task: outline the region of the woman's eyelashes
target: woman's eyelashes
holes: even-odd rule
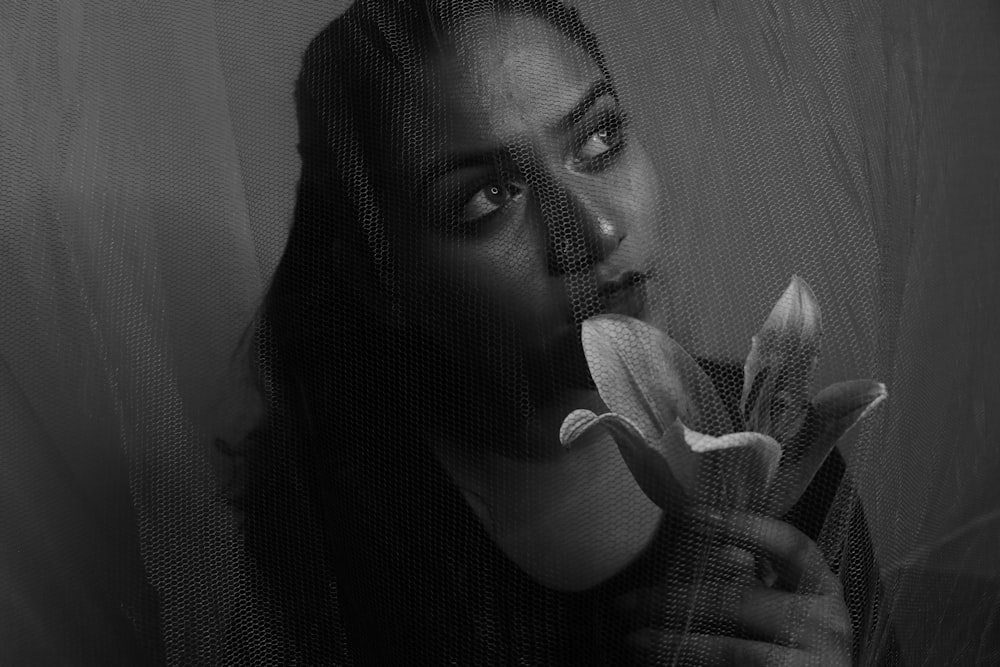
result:
[[[590,125],[577,142],[574,158],[576,163],[588,169],[597,170],[607,168],[626,146],[626,137],[627,117],[623,110],[616,108],[603,112],[595,124]]]
[[[488,182],[478,189],[472,195],[465,203],[463,209],[463,219],[467,222],[478,222],[504,209],[523,195],[525,187],[516,181],[509,181],[497,178]]]

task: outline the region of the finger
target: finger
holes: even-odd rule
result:
[[[685,585],[714,586],[729,589],[737,589],[757,583],[757,557],[749,550],[734,544],[724,544],[713,549],[702,562],[702,567],[690,572],[677,573],[682,577],[679,581]]]
[[[727,665],[752,667],[761,666],[794,666],[812,664],[822,664],[800,649],[782,646],[771,643],[732,637],[693,633],[675,634],[645,629],[628,635],[626,642],[634,657],[640,664],[660,665],[665,664],[684,666]]]
[[[840,594],[840,582],[831,572],[825,560],[813,541],[789,524],[776,519],[750,513],[734,512],[723,514],[713,510],[698,509],[695,513],[700,519],[715,525],[741,546],[770,559],[779,575],[779,581],[789,590],[814,591],[821,594]]]
[[[757,558],[749,551],[733,545],[728,545],[720,550],[719,564],[717,568],[721,575],[714,579],[710,578],[704,583],[704,594],[696,601],[701,603],[696,609],[692,622],[685,629],[689,631],[725,635],[734,634],[738,628],[737,614],[746,592],[759,584],[757,572],[758,567]]]
[[[722,549],[725,561],[729,565],[728,574],[728,580],[734,590],[740,592],[744,589],[757,584],[759,579],[758,574],[759,565],[757,557],[749,550],[733,545],[728,545]]]
[[[737,628],[741,636],[801,648],[814,648],[828,646],[843,648],[851,646],[851,622],[843,601],[834,596],[809,596],[757,587],[746,592],[736,614]]]

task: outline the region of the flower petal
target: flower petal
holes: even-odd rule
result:
[[[804,492],[836,443],[855,425],[873,411],[888,395],[884,384],[871,380],[855,380],[833,384],[819,392],[815,398],[808,417],[797,435],[785,448],[776,480],[772,487],[766,513],[775,516],[781,516],[789,510]]]
[[[612,411],[629,418],[650,441],[656,441],[678,417],[705,433],[725,433],[732,430],[728,414],[711,381],[698,364],[681,346],[660,330],[638,319],[618,314],[594,316],[583,322],[581,336],[589,368],[602,399]]]
[[[578,440],[583,437],[590,431],[592,427],[598,424],[598,415],[589,410],[583,409],[577,409],[568,414],[564,419],[560,427],[559,437],[561,445],[568,450]]]
[[[702,503],[724,508],[758,510],[766,505],[768,487],[776,475],[782,453],[781,444],[766,434],[751,432],[739,432],[716,437],[702,434],[684,427],[684,437],[688,445],[698,456],[699,483],[697,500]]]
[[[746,421],[744,429],[769,434],[783,444],[798,432],[805,418],[809,404],[809,387],[811,376],[817,362],[822,332],[820,307],[808,284],[798,276],[793,276],[789,285],[752,341],[751,349],[746,361],[740,410]]]
[[[581,437],[594,426],[602,426],[609,431],[618,447],[627,466],[640,488],[650,500],[665,511],[674,510],[684,502],[686,493],[674,475],[662,449],[680,450],[685,448],[682,431],[675,423],[668,429],[662,438],[675,438],[680,442],[662,443],[660,448],[651,445],[635,425],[629,419],[614,413],[607,413],[599,416],[589,410],[575,410],[566,417],[560,429],[560,440],[564,447],[569,447],[575,439]]]
[[[715,437],[699,433],[684,427],[685,440],[694,453],[702,453],[739,448],[749,448],[757,452],[760,457],[767,475],[766,481],[770,483],[777,472],[782,451],[781,445],[774,439],[767,435],[755,432],[740,432],[727,434],[719,437]]]

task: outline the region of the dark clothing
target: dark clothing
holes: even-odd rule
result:
[[[441,466],[423,457],[409,459],[394,449],[394,469],[404,468],[405,474],[388,473],[368,482],[380,487],[369,497],[382,498],[384,503],[365,506],[345,528],[357,538],[350,541],[355,548],[341,549],[341,576],[349,576],[356,595],[344,590],[344,616],[348,639],[365,655],[360,664],[557,665],[624,665],[624,623],[612,611],[612,600],[628,590],[661,584],[667,570],[703,557],[695,543],[679,538],[678,526],[665,519],[651,543],[628,567],[595,588],[574,594],[544,588],[519,569],[496,545]],[[806,492],[785,519],[815,540],[820,532],[841,483],[845,465],[839,454],[834,450]],[[736,413],[742,383],[742,368],[735,365],[702,361],[703,367],[716,384],[722,399]],[[850,520],[851,543],[861,550],[863,565],[874,573],[870,541],[857,503],[852,516],[836,520]],[[850,609],[866,609],[868,602],[860,598],[878,587],[869,584],[862,590],[845,589]]]

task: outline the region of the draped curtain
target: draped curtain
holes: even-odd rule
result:
[[[237,347],[285,245],[298,173],[293,83],[307,41],[346,6],[346,2],[191,0],[163,3],[116,0],[1,0],[0,5],[0,661],[4,664],[139,664],[152,655],[173,665],[281,661],[267,609],[255,600],[234,518],[216,481],[226,464],[211,455],[214,438],[237,439],[259,415]],[[600,38],[662,178],[674,229],[662,254],[674,296],[658,313],[682,342],[700,353],[744,358],[752,332],[795,268],[810,275],[834,333],[826,343],[819,381],[870,374],[891,387],[885,410],[844,445],[848,471],[865,504],[904,664],[993,664],[1000,659],[1000,350],[1000,124],[1000,6],[994,0],[623,1],[611,6],[592,0],[579,5]],[[792,247],[770,243],[775,234],[810,239]]]

